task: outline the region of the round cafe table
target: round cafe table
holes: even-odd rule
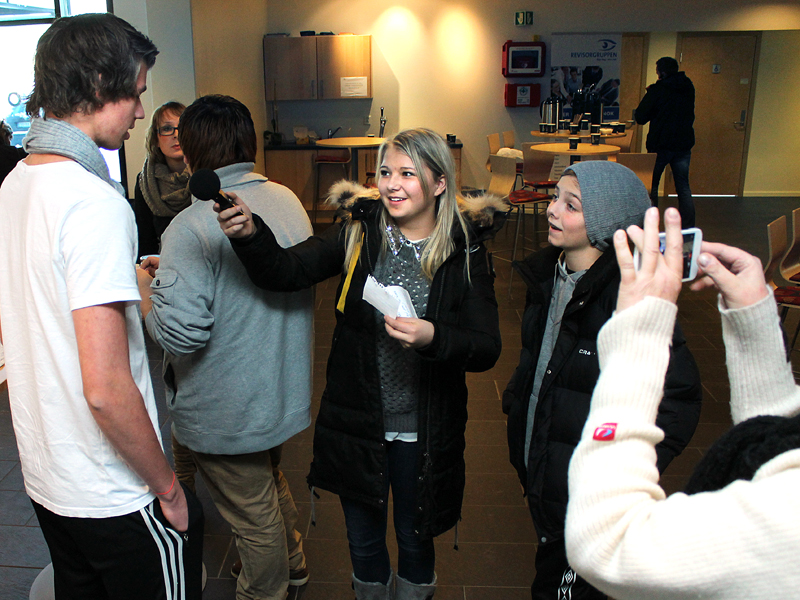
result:
[[[590,138],[592,134],[588,131],[580,131],[576,134],[572,134],[565,130],[561,130],[555,133],[544,133],[537,130],[530,133],[535,137],[547,138],[564,139],[571,137]],[[626,133],[611,133],[609,134],[600,134],[601,139],[607,139],[622,138],[626,136]]]
[[[579,143],[577,149],[571,150],[568,142],[553,142],[549,143],[537,144],[534,146],[537,151],[541,151],[553,154],[563,154],[570,155],[571,159],[571,163],[580,160],[580,156],[606,157],[620,153],[620,147],[606,144],[595,145],[587,143]]]
[[[320,146],[334,148],[350,148],[352,152],[351,165],[351,179],[356,182],[359,182],[358,167],[358,150],[362,148],[372,148],[380,146],[383,142],[385,138],[363,136],[365,137],[345,137],[325,139],[320,139],[315,142],[315,146]]]

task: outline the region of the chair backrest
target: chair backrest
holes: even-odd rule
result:
[[[536,149],[537,143],[523,143],[522,147],[523,157],[523,180],[533,182],[543,182],[549,180],[555,156],[551,153],[540,151]]]
[[[502,134],[502,147],[511,148],[515,148],[515,134],[513,130],[511,131],[504,131]]]
[[[620,147],[620,152],[626,153],[630,152],[631,145],[634,132],[635,131],[633,127],[628,127],[625,132],[625,137],[617,138],[610,138],[607,143]]]
[[[779,269],[781,275],[785,280],[789,280],[800,272],[800,208],[795,208],[792,213],[792,240],[788,250],[781,261]]]
[[[782,286],[786,284],[780,276],[778,267],[787,250],[787,234],[786,217],[782,216],[767,225],[769,253],[767,263],[764,269],[765,281],[774,288]]]
[[[513,191],[516,181],[516,161],[514,158],[492,155],[489,158],[492,174],[490,183],[486,192],[505,198]]]
[[[487,137],[489,148],[489,154],[496,154],[502,146],[501,141],[501,137],[499,133],[494,133],[487,135]]]
[[[642,181],[649,194],[652,186],[653,176],[653,171],[657,155],[656,153],[631,153],[621,152],[616,155],[617,162],[631,169]]]

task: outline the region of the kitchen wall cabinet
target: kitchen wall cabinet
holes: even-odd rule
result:
[[[267,101],[280,100],[338,99],[349,98],[371,98],[371,35],[333,35],[327,36],[278,37],[264,36],[265,91]]]

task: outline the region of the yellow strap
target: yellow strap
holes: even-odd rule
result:
[[[344,309],[347,295],[351,282],[354,271],[360,255],[361,246],[362,246],[364,238],[364,232],[357,243],[349,264],[348,270],[341,294],[336,307],[339,312],[344,313]]]

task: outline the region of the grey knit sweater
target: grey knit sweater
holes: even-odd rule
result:
[[[198,201],[177,215],[163,234],[161,262],[152,285],[153,308],[146,318],[147,329],[155,341],[165,350],[165,380],[167,387],[167,402],[177,440],[194,451],[215,454],[242,454],[265,450],[276,446],[310,425],[311,370],[313,339],[312,289],[287,294],[262,290],[253,285],[217,222],[210,202]],[[288,189],[252,172],[253,163],[238,163],[217,170],[223,190],[236,192],[268,224],[284,248],[307,239],[311,234],[310,221],[296,196]]]

